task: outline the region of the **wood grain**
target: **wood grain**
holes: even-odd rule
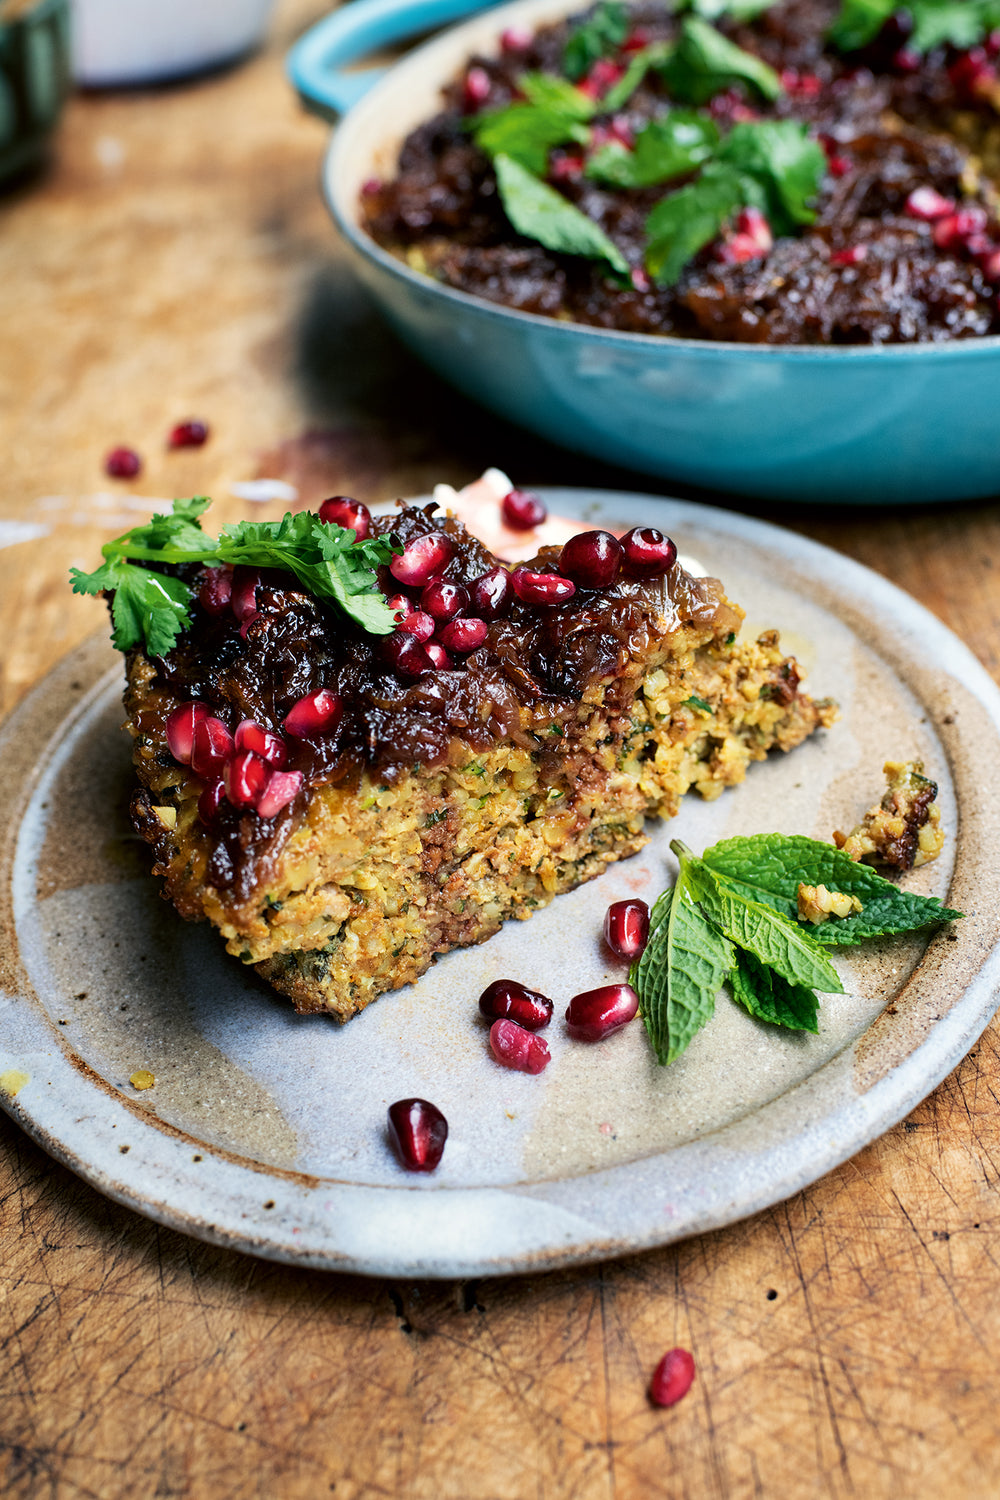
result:
[[[419,1500],[603,1500],[615,1497],[993,1497],[999,1490],[1000,1344],[998,1030],[995,1023],[957,1071],[905,1123],[805,1193],[744,1223],[670,1249],[588,1269],[502,1281],[397,1284],[290,1270],[190,1241],[104,1201],[0,1117],[0,1491],[5,1497],[413,1497]],[[4,290],[0,394],[0,629],[0,706],[7,709],[95,624],[94,603],[68,595],[65,570],[141,514],[101,471],[104,451],[128,442],[146,458],[139,495],[212,492],[225,516],[244,513],[229,485],[257,474],[291,479],[307,499],[338,491],[376,498],[422,491],[439,478],[461,482],[496,461],[523,480],[671,490],[544,446],[477,411],[414,364],[380,323],[343,262],[316,190],[326,127],[299,112],[280,65],[293,35],[324,9],[318,0],[284,0],[265,51],[238,69],[161,90],[79,96],[70,104],[50,170],[0,199],[0,283]],[[924,600],[1000,678],[1000,506],[994,503],[886,511],[776,509],[728,502],[806,532],[887,575]],[[699,1373],[689,1397],[665,1414],[649,1407],[644,1390],[660,1354],[675,1343],[693,1350]],[[166,453],[169,426],[189,414],[211,422],[212,441],[198,453]]]

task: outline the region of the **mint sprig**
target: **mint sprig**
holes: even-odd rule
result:
[[[627,274],[629,269],[626,259],[601,228],[554,189],[511,157],[500,153],[494,162],[500,196],[507,216],[518,233],[536,240],[550,250],[606,261],[611,268],[621,274]]]
[[[844,0],[828,34],[830,41],[844,52],[856,51],[870,44],[897,11],[908,12],[913,22],[913,31],[907,39],[907,48],[925,54],[938,46],[948,45],[965,50],[984,40],[1000,23],[1000,0],[911,0],[901,5],[898,0]]]
[[[630,971],[650,1040],[660,1063],[674,1062],[713,1013],[717,991],[726,980],[735,1000],[758,1019],[787,1029],[817,1031],[818,993],[843,993],[843,986],[829,956],[829,948],[915,930],[963,916],[935,899],[907,892],[831,846],[806,838],[774,834],[724,840],[697,857],[678,839],[670,845],[681,863],[677,881],[653,906],[647,947]],[[818,885],[859,898],[862,911],[816,925],[798,920],[798,885]]]
[[[103,546],[103,565],[90,574],[71,568],[72,591],[87,595],[112,594],[113,643],[122,652],[141,645],[149,655],[164,655],[187,625],[194,590],[187,582],[159,569],[164,564],[196,563],[240,565],[289,571],[305,589],[336,608],[371,634],[389,634],[396,622],[378,586],[375,569],[400,550],[390,535],[355,541],[355,532],[321,520],[313,512],[288,513],[279,522],[245,522],[224,526],[218,539],[204,533],[199,519],[211,501],[200,498],[174,501],[171,514],[155,514],[150,521]]]

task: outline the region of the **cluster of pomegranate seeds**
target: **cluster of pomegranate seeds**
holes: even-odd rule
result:
[[[758,208],[748,207],[741,210],[737,216],[733,232],[719,242],[716,251],[717,258],[727,264],[741,264],[765,257],[773,248],[773,234],[768,220]]]
[[[269,819],[295,798],[303,783],[302,772],[286,772],[287,748],[282,739],[253,720],[242,720],[234,736],[224,722],[209,713],[205,703],[195,701],[178,706],[166,720],[167,747],[175,760],[190,767],[207,782],[199,800],[199,817],[210,826],[216,819],[223,799],[239,809],[251,809]]]
[[[491,1026],[489,1036],[490,1049],[495,1058],[503,1067],[535,1075],[542,1072],[552,1058],[547,1045],[541,1037],[525,1029],[515,1021],[508,1019],[498,1019]]]
[[[142,466],[142,461],[140,457],[133,449],[123,446],[118,446],[109,451],[105,458],[104,465],[105,472],[109,477],[121,479],[132,479],[140,473]]]
[[[540,497],[530,492],[513,489],[501,501],[501,513],[504,524],[515,530],[531,530],[542,524],[547,518],[547,508]]]
[[[959,209],[955,201],[927,186],[914,189],[906,199],[905,209],[908,215],[932,225],[932,238],[939,249],[968,256],[977,263],[987,280],[1000,283],[1000,243],[986,235],[990,215],[978,204]]]
[[[408,1171],[425,1173],[433,1171],[440,1163],[448,1134],[448,1125],[443,1113],[431,1102],[417,1097],[396,1101],[388,1108],[388,1135],[401,1163]]]
[[[319,517],[321,521],[355,531],[355,541],[365,541],[370,536],[372,520],[370,512],[365,505],[347,496],[334,496],[323,501],[319,508]]]
[[[649,1398],[654,1405],[665,1408],[677,1404],[689,1390],[695,1378],[695,1362],[690,1352],[680,1348],[674,1348],[667,1352],[659,1362],[652,1377],[649,1389]]]
[[[592,1042],[600,1041],[627,1025],[638,1013],[639,1001],[636,993],[629,984],[611,984],[578,994],[572,998],[565,1014],[567,1032],[577,1040]]]
[[[638,899],[627,899],[614,903],[609,907],[604,920],[603,933],[606,944],[616,956],[631,963],[640,956],[646,947],[649,931],[649,908],[646,902]]]
[[[190,448],[204,446],[210,434],[208,425],[201,420],[191,419],[178,423],[172,428],[168,437],[168,448],[173,449]]]

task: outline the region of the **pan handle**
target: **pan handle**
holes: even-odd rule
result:
[[[347,71],[345,67],[388,44],[416,36],[488,8],[490,0],[351,0],[305,32],[288,54],[286,71],[306,107],[328,118],[341,115],[357,102],[387,70],[383,66]]]

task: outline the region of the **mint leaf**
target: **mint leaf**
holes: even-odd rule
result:
[[[897,8],[897,0],[843,0],[840,11],[828,31],[828,38],[840,51],[850,52],[864,47],[874,39]]]
[[[569,78],[575,80],[584,76],[600,58],[613,54],[628,37],[630,25],[626,6],[617,0],[602,0],[589,18],[571,32],[566,45],[563,58],[564,69]]]
[[[680,37],[672,53],[661,66],[661,76],[674,98],[686,103],[702,104],[737,83],[747,83],[767,100],[775,100],[781,94],[781,84],[777,73],[761,59],[737,46],[697,16],[686,16],[683,22]]]
[[[501,199],[508,218],[517,232],[542,244],[550,250],[606,261],[616,272],[627,274],[630,267],[622,254],[601,228],[555,190],[523,167],[518,161],[501,153],[494,162]]]
[[[634,150],[630,151],[620,144],[611,142],[594,153],[584,172],[588,178],[626,188],[642,188],[690,173],[709,159],[718,146],[720,137],[718,127],[708,114],[680,109],[647,124],[636,136]]]
[[[702,248],[717,238],[724,224],[735,210],[746,202],[746,183],[742,175],[731,167],[712,162],[703,170],[698,180],[665,197],[653,209],[647,218],[645,228],[648,241],[645,260],[646,268],[659,285],[665,287],[675,284],[688,261]]]
[[[737,955],[735,967],[728,977],[733,998],[755,1018],[789,1029],[818,1033],[818,1001],[815,992],[803,986],[791,985],[773,970],[762,964],[749,952],[741,950]]]
[[[651,914],[651,931],[645,951],[630,971],[630,980],[638,995],[646,1031],[660,1064],[668,1064],[680,1056],[713,1014],[716,996],[734,960],[731,945],[712,928],[691,898],[683,866],[675,887],[657,902]]]
[[[597,103],[566,80],[548,74],[526,73],[517,80],[527,100],[475,118],[471,125],[474,141],[491,158],[504,153],[530,171],[542,176],[547,171],[549,151],[556,146],[572,142],[585,146],[590,136],[585,124],[597,110]]]
[[[823,946],[846,946],[874,937],[900,934],[961,917],[962,913],[943,906],[938,898],[920,896],[900,888],[867,865],[855,862],[833,846],[800,836],[772,834],[726,840],[705,851],[702,862],[723,881],[733,895],[767,904],[792,919],[796,918],[798,884],[818,885],[859,898],[863,911],[841,919],[833,918],[812,928],[812,937]]]
[[[814,202],[827,168],[826,156],[818,142],[809,138],[806,126],[792,121],[760,121],[738,123],[722,143],[717,153],[718,159],[755,179],[765,194],[764,210],[776,234],[792,233],[799,225],[812,223],[816,216]]]
[[[587,121],[598,112],[598,102],[571,83],[557,75],[538,72],[519,75],[517,82],[519,88],[531,105],[560,115],[568,120]]]
[[[1000,24],[1000,5],[994,0],[914,0],[909,7],[914,21],[914,30],[907,44],[922,53],[947,44],[962,50],[968,49],[985,39],[994,28]]]

